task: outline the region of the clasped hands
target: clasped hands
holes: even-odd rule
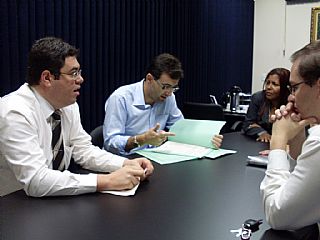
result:
[[[136,158],[131,160],[128,159],[124,161],[122,168],[119,169],[109,174],[98,174],[98,178],[97,191],[108,190],[122,190],[131,189],[139,183],[139,182],[144,180],[149,177],[153,173],[154,169],[153,165],[148,159],[144,158]]]
[[[293,102],[289,102],[287,105],[283,105],[275,111],[275,114],[270,116],[270,120],[273,124],[272,133],[272,138],[279,140],[281,140],[283,144],[287,144],[287,142],[294,138],[299,132],[304,131],[304,128],[308,125],[317,123],[317,119],[314,117],[310,117],[302,119],[301,114],[295,111]]]

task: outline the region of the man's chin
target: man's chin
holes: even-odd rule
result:
[[[319,117],[312,115],[305,115],[302,113],[300,113],[300,120],[311,119],[313,118],[314,120],[312,121],[315,121],[315,124],[319,124],[320,122],[320,121]]]

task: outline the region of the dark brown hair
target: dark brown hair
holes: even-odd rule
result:
[[[66,57],[73,56],[77,57],[79,51],[74,47],[65,42],[61,39],[53,37],[47,37],[38,40],[34,43],[30,51],[29,56],[28,68],[27,81],[30,85],[39,85],[40,77],[43,71],[46,70],[50,71],[55,77],[57,80],[60,75],[60,69],[64,66]]]
[[[181,63],[177,58],[172,55],[167,53],[164,53],[157,56],[153,59],[151,63],[148,67],[146,71],[146,74],[150,73],[155,79],[159,79],[162,74],[165,73],[169,75],[171,79],[179,80],[184,77],[183,76],[183,72]]]
[[[279,100],[278,98],[277,103],[274,107],[278,108],[282,105],[286,105],[289,94],[290,96],[290,92],[287,87],[289,84],[290,75],[290,71],[288,69],[282,68],[275,68],[270,71],[267,75],[264,82],[263,88],[264,90],[268,79],[271,75],[276,75],[279,77],[280,89]],[[269,100],[264,96],[264,102],[259,112],[259,116],[262,117],[265,112],[269,110],[270,104],[271,104]]]

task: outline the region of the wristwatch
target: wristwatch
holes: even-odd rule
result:
[[[133,141],[135,145],[135,147],[140,147],[140,145],[138,141],[137,142],[137,138],[136,134],[133,138]]]

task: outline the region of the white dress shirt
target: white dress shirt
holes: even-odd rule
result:
[[[88,174],[82,175],[72,173],[66,170],[62,172],[56,170],[52,170],[52,151],[51,146],[52,132],[50,124],[50,117],[54,110],[52,106],[31,87],[27,84],[24,84],[16,91],[2,98],[0,104],[0,196],[2,196],[23,188],[26,194],[33,196],[66,195],[73,195],[86,193],[96,191],[97,181],[97,174]],[[120,168],[123,164],[124,158],[111,154],[92,145],[90,136],[83,129],[81,123],[78,105],[76,103],[60,109],[62,113],[61,120],[64,149],[64,158],[65,166],[69,166],[71,157],[84,168],[96,171],[107,172],[113,171]]]
[[[303,145],[301,153],[297,160],[293,171],[290,171],[290,160],[285,151],[281,150],[272,150],[269,155],[269,161],[265,177],[261,183],[260,188],[263,199],[264,208],[267,220],[271,227],[275,229],[284,229],[288,230],[300,228],[315,223],[320,222],[320,124],[309,129],[309,135]]]

